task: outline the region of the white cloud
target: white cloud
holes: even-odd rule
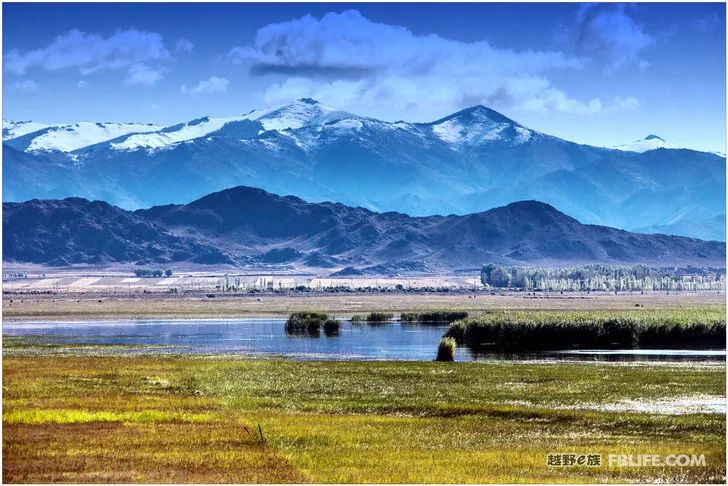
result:
[[[125,69],[142,62],[167,58],[169,54],[164,46],[161,34],[139,31],[134,29],[118,31],[108,37],[90,33],[85,33],[75,29],[56,37],[48,46],[38,49],[22,52],[14,49],[5,55],[5,66],[11,73],[22,74],[32,67],[50,71],[67,68],[77,68],[85,75],[102,69]]]
[[[229,84],[229,80],[215,76],[211,76],[209,79],[200,81],[196,86],[189,88],[183,84],[180,90],[184,93],[197,94],[205,94],[226,92]]]
[[[611,70],[627,64],[634,64],[643,69],[650,64],[640,57],[641,51],[652,44],[654,40],[650,35],[646,33],[641,25],[637,24],[627,12],[627,6],[623,4],[591,4],[582,4],[577,14],[575,30],[570,34],[575,37],[576,48],[579,55],[592,58],[606,65],[607,70]]]
[[[185,38],[181,38],[176,41],[175,46],[175,50],[178,52],[189,52],[193,50],[194,48],[194,44],[189,40]]]
[[[403,27],[372,22],[353,9],[342,13],[327,13],[320,20],[308,15],[303,18],[266,26],[258,30],[253,45],[233,48],[230,54],[234,60],[251,60],[260,72],[306,72],[324,75],[331,73],[338,75],[348,74],[355,77],[359,73],[368,73],[384,69],[394,69],[412,74],[423,74],[437,70],[444,64],[460,64],[466,72],[480,73],[484,66],[502,72],[517,70],[521,72],[536,72],[551,68],[579,65],[577,60],[567,58],[558,52],[514,51],[494,48],[485,41],[466,43],[444,39],[436,35],[416,36]]]
[[[370,107],[398,113],[403,117],[422,118],[480,103],[502,109],[509,108],[562,111],[580,113],[596,113],[617,105],[598,99],[583,101],[573,99],[549,83],[547,74],[559,70],[580,69],[582,64],[579,59],[554,51],[519,51],[497,48],[484,41],[470,43],[450,40],[434,35],[416,35],[403,27],[372,22],[357,11],[347,11],[342,13],[328,13],[319,19],[308,15],[299,19],[268,25],[258,30],[252,44],[233,48],[228,55],[235,62],[249,65],[252,73],[286,75],[285,79],[268,87],[265,96],[268,102],[285,102],[294,98],[307,96],[347,109]]]
[[[77,88],[81,90],[86,90],[88,87],[88,82],[84,80],[80,80],[77,84]]]
[[[639,100],[634,97],[615,97],[603,100],[597,97],[584,102],[576,101],[570,98],[562,91],[550,87],[541,90],[533,96],[514,108],[516,110],[540,112],[554,111],[586,115],[605,113],[634,109],[639,105]]]
[[[20,91],[29,92],[33,92],[38,91],[40,87],[35,81],[31,80],[22,80],[16,81],[13,85],[14,89]]]
[[[131,84],[136,84],[150,86],[155,84],[163,78],[162,71],[159,69],[152,68],[144,64],[138,64],[133,66],[129,69],[127,78],[125,80],[126,83]]]

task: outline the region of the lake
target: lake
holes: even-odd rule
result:
[[[392,323],[376,325],[343,321],[340,332],[332,337],[322,333],[313,336],[306,334],[287,334],[284,330],[285,319],[241,319],[237,320],[135,320],[60,322],[9,322],[3,324],[3,336],[31,336],[34,343],[65,345],[129,345],[123,352],[134,353],[232,354],[281,356],[300,359],[388,360],[410,360],[429,361],[435,358],[438,342],[447,329],[447,325],[427,325]],[[455,360],[462,361],[505,359],[541,359],[565,361],[725,361],[725,350],[570,350],[524,354],[476,353],[463,346],[456,350]],[[108,350],[118,352],[118,348]]]

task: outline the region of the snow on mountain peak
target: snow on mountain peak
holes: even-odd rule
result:
[[[117,138],[132,133],[157,131],[161,128],[156,125],[137,123],[110,123],[80,122],[75,124],[52,126],[32,140],[26,150],[30,152],[39,151],[55,151],[70,152],[88,146]]]
[[[661,148],[673,149],[678,148],[667,142],[662,138],[653,134],[651,134],[643,139],[633,141],[632,143],[613,147],[615,150],[642,153]]]
[[[207,136],[221,129],[227,124],[246,120],[259,122],[262,127],[262,131],[296,129],[306,126],[317,126],[351,116],[350,114],[320,103],[310,98],[302,98],[285,105],[265,109],[255,110],[240,116],[215,118],[207,117],[171,127],[152,133],[133,135],[125,140],[117,143],[112,143],[113,148],[119,150],[132,150],[140,148],[149,149],[160,149],[177,143],[184,142]]]
[[[3,120],[2,125],[2,140],[8,140],[48,128],[51,125],[30,121],[23,121]]]
[[[509,141],[516,144],[523,143],[531,138],[534,132],[524,127],[500,113],[481,105],[477,105],[460,111],[454,114],[431,123],[432,131],[443,141],[454,144],[476,145],[487,142],[500,141]]]
[[[140,133],[132,135],[120,142],[115,143],[111,143],[111,147],[118,150],[153,149],[159,149],[173,144],[187,141],[202,137],[219,130],[227,123],[244,120],[246,117],[237,117],[217,118],[205,117],[181,124],[155,130],[148,133]]]
[[[254,111],[245,116],[248,118],[259,121],[265,130],[274,130],[297,129],[307,126],[319,126],[323,124],[352,116],[351,114],[323,104],[310,98],[301,98],[289,104],[275,108],[263,110]]]

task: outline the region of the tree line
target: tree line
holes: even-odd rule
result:
[[[511,288],[541,291],[624,291],[636,290],[641,291],[649,290],[658,291],[681,290],[693,291],[698,290],[726,290],[726,269],[688,267],[684,268],[654,268],[643,265],[625,266],[596,264],[562,268],[510,267],[489,263],[481,268],[481,282],[487,286],[497,288]]]

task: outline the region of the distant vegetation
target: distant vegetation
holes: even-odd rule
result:
[[[340,322],[329,317],[327,313],[308,311],[296,312],[291,314],[285,325],[285,332],[291,334],[297,334],[306,333],[314,335],[318,335],[322,327],[327,335],[333,335],[338,333],[340,328]]]
[[[694,347],[725,349],[726,336],[725,325],[725,314],[723,309],[708,310],[633,311],[617,311],[585,312],[581,311],[543,312],[502,312],[487,314],[455,322],[450,327],[445,336],[454,338],[459,343],[475,348],[494,348],[514,351],[570,349],[575,348],[629,348]]]
[[[418,313],[414,312],[402,313],[401,318],[402,322],[435,323],[450,323],[459,320],[464,319],[468,317],[468,312],[462,311],[448,311],[444,310],[442,311],[434,311]]]
[[[138,269],[133,272],[137,277],[146,278],[159,278],[163,276],[170,277],[174,272],[170,269],[165,270],[157,269]]]
[[[7,273],[3,273],[3,280],[12,280],[23,279],[27,278],[27,274],[23,272],[5,272]]]
[[[618,291],[721,290],[726,288],[726,269],[688,267],[684,268],[652,268],[642,265],[631,266],[589,265],[561,268],[506,267],[490,263],[481,268],[481,281],[484,285],[497,288],[511,288],[546,291]]]

